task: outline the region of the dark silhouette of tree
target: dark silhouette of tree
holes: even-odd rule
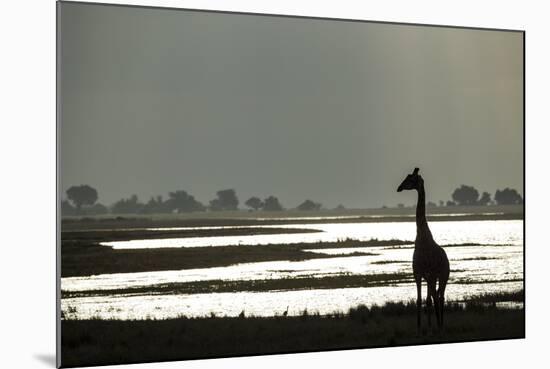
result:
[[[456,203],[452,201],[448,200],[446,203],[446,205],[447,207],[452,206],[456,206]]]
[[[280,203],[277,197],[271,196],[270,196],[264,200],[264,203],[263,210],[268,211],[282,211],[283,207]]]
[[[399,208],[403,208],[406,206],[402,203],[398,203],[397,206]]]
[[[61,212],[62,216],[72,216],[77,214],[76,208],[67,200],[63,200],[61,203]]]
[[[491,197],[489,193],[487,192],[483,192],[480,199],[479,198],[478,204],[481,205],[485,206],[489,204],[491,201]]]
[[[221,190],[217,192],[217,198],[210,201],[210,209],[215,211],[224,210],[237,210],[239,202],[234,189],[227,189],[225,190]]]
[[[185,191],[181,190],[169,193],[169,198],[166,202],[166,207],[169,211],[186,212],[204,211],[205,209],[204,205],[195,199],[194,196],[190,195]]]
[[[454,191],[452,195],[453,200],[460,205],[473,205],[477,204],[479,193],[473,186],[462,185]]]
[[[261,199],[257,197],[250,197],[245,203],[246,206],[257,211],[258,210],[264,206],[264,205]]]
[[[155,214],[167,213],[171,212],[166,201],[163,201],[163,197],[159,195],[160,196],[151,197],[149,201],[144,205],[142,209],[143,213],[151,214]]]
[[[433,207],[431,208],[436,207],[437,207],[437,204],[435,202],[429,201],[428,201],[426,205],[428,207]]]
[[[442,207],[446,204],[445,203],[443,200],[439,200],[439,206]]]
[[[84,206],[79,210],[75,207],[67,200],[63,200],[61,203],[61,212],[62,216],[88,215],[100,215],[107,214],[109,211],[107,207],[100,203],[96,203],[91,206]]]
[[[72,201],[75,206],[77,211],[81,211],[80,210],[82,206],[90,206],[94,204],[98,199],[98,195],[97,190],[88,185],[82,185],[78,186],[73,186],[69,188],[66,192],[68,199]]]
[[[344,210],[346,209],[344,205],[343,204],[339,204],[339,205],[335,207],[335,210]],[[386,207],[385,205],[382,207]]]
[[[505,189],[496,191],[494,198],[497,204],[502,205],[522,204],[523,200],[521,196],[515,189],[505,188]]]
[[[313,211],[320,210],[322,206],[322,204],[314,202],[314,201],[307,199],[309,200],[305,200],[304,202],[297,206],[297,209],[303,211]]]
[[[135,214],[143,212],[144,205],[141,203],[139,203],[137,195],[133,194],[130,198],[126,199],[122,199],[116,202],[112,206],[112,212],[116,214]]]
[[[108,208],[104,205],[100,203],[97,203],[92,206],[84,209],[86,215],[101,215],[106,214],[109,212]]]

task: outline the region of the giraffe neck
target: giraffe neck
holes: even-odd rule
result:
[[[417,188],[418,194],[418,198],[416,210],[417,237],[417,239],[432,239],[431,232],[430,232],[426,218],[425,209],[425,191],[423,182],[421,182],[418,189]]]

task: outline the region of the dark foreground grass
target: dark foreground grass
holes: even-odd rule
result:
[[[298,352],[453,342],[518,338],[525,337],[524,309],[500,309],[491,304],[482,303],[483,298],[466,304],[450,303],[446,308],[446,325],[441,332],[424,327],[421,333],[416,333],[416,307],[414,303],[391,303],[381,307],[371,307],[359,306],[346,313],[321,316],[305,312],[299,317],[274,317],[266,318],[241,316],[236,318],[220,317],[205,318],[131,321],[102,320],[62,321],[62,363],[64,367],[160,361]]]

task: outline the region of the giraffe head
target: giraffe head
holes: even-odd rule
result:
[[[423,181],[422,177],[418,174],[419,170],[419,168],[415,168],[412,174],[408,174],[407,176],[398,187],[397,192],[400,192],[404,190],[417,190]]]

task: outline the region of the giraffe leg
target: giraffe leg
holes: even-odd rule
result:
[[[415,280],[417,288],[417,333],[420,334],[421,332],[421,311],[422,307],[421,290],[421,283],[422,279],[421,276],[419,276],[415,275]]]
[[[444,298],[447,281],[445,278],[444,280],[440,280],[439,285],[438,291],[437,291],[439,303],[440,315],[440,328],[444,327],[443,326],[444,307],[445,299],[446,298]]]
[[[431,323],[432,303],[432,298],[429,287],[429,283],[427,288],[426,307],[426,316],[427,314],[428,327],[432,328],[431,327]]]
[[[435,279],[431,279],[428,283],[429,294],[433,299],[435,310],[435,314],[438,325],[439,327],[440,325],[440,317],[439,300],[437,296],[436,285],[436,281]]]

